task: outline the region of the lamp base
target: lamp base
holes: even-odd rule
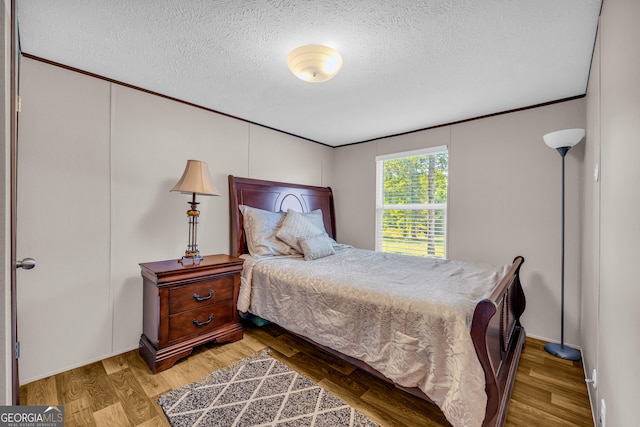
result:
[[[186,255],[179,259],[178,262],[184,265],[190,265],[188,264],[194,265],[198,265],[203,259],[203,258],[199,253],[195,255]]]
[[[581,356],[578,351],[570,347],[566,346],[562,344],[552,343],[547,343],[544,348],[547,352],[557,357],[568,360],[577,361],[581,360]]]

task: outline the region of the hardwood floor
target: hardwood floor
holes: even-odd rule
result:
[[[291,335],[273,324],[260,328],[247,324],[244,339],[235,343],[206,345],[194,350],[194,354],[178,363],[172,368],[155,375],[149,369],[136,350],[79,368],[24,385],[20,389],[21,404],[26,405],[64,405],[66,426],[169,426],[157,400],[160,395],[200,379],[212,372],[268,347],[273,356],[335,394],[382,426],[449,426],[438,408],[397,389]],[[544,342],[527,337],[527,344],[522,354],[506,422],[506,426],[593,426],[582,364],[556,358],[543,351]]]

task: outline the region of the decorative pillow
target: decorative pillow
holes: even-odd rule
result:
[[[306,219],[322,231],[326,232],[326,229],[324,224],[322,210],[318,209],[315,210],[310,212],[302,213],[301,213],[304,217]]]
[[[275,236],[280,227],[285,216],[283,212],[273,212],[251,207],[244,205],[240,205],[239,208],[243,216],[243,225],[250,255],[255,256],[291,255],[297,252]]]
[[[332,239],[329,238],[326,233],[319,234],[299,239],[298,242],[302,249],[305,260],[314,260],[335,254],[335,251],[333,247]]]
[[[323,230],[318,228],[301,213],[289,209],[283,221],[281,226],[276,233],[277,238],[278,238],[300,253],[304,253],[298,241],[307,237],[319,234],[326,234]]]
[[[334,248],[340,245],[332,238],[326,232],[326,229],[324,224],[322,210],[316,208],[316,210],[309,212],[301,214],[318,228],[326,233],[332,244],[334,245]]]

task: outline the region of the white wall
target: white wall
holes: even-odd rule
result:
[[[248,168],[250,177],[276,181],[290,182],[308,185],[316,185],[331,186],[333,173],[333,149],[316,143],[301,143],[300,139],[292,136],[252,124],[249,128],[250,138],[250,148]]]
[[[447,144],[450,151],[448,222],[448,258],[474,260],[495,263],[510,263],[516,255],[524,256],[526,261],[522,269],[523,286],[528,302],[523,321],[528,334],[554,341],[560,341],[561,158],[557,152],[548,148],[541,138],[546,133],[565,128],[585,126],[585,100],[576,100],[542,107],[340,148],[336,149],[335,175],[336,187],[340,190],[336,198],[338,227],[341,241],[365,248],[374,248],[375,204],[375,155]],[[579,345],[580,300],[579,289],[580,242],[579,233],[580,216],[579,193],[580,169],[584,148],[577,146],[566,157],[567,195],[567,252],[565,327],[565,343]]]
[[[201,211],[198,242],[202,254],[229,253],[229,233],[228,174],[329,186],[332,169],[332,149],[258,126],[29,59],[23,59],[21,75],[23,110],[20,116],[19,153],[18,253],[37,258],[38,268],[20,278],[18,311],[19,337],[22,344],[21,382],[25,383],[137,347],[142,327],[142,302],[141,281],[138,262],[178,258],[184,253],[187,242],[187,196],[168,192],[181,175],[187,160],[192,158],[207,161],[220,197],[199,197]],[[274,170],[273,161],[277,155],[282,166]]]
[[[202,254],[228,253],[228,203],[227,174],[247,174],[247,125],[239,121],[116,85],[110,85],[112,113],[111,162],[111,282],[113,305],[113,351],[118,352],[132,347],[139,339],[140,329],[131,327],[132,322],[139,323],[142,303],[138,263],[180,257],[186,248],[188,196],[169,192],[180,176],[188,159],[204,160],[208,163],[213,181],[221,195],[216,197],[199,196],[201,212],[198,243]]]
[[[450,171],[451,198],[449,210],[449,257],[499,263],[510,262],[517,254],[525,257],[525,263],[521,271],[527,306],[522,320],[528,334],[552,341],[560,341],[561,257],[561,156],[543,143],[542,136],[548,132],[568,128],[585,128],[585,112],[583,99],[464,123],[452,127]],[[565,284],[565,344],[579,345],[579,271],[580,249],[579,230],[580,216],[579,195],[580,165],[585,141],[567,153],[565,160],[566,175]]]
[[[597,411],[603,398],[606,403],[606,425],[615,427],[638,425],[638,413],[640,366],[637,361],[640,350],[640,311],[637,306],[640,301],[640,287],[638,283],[637,263],[640,256],[640,170],[638,163],[640,151],[640,56],[637,45],[640,35],[637,19],[640,15],[640,3],[635,0],[608,0],[603,3],[599,31],[599,54],[594,57],[592,70],[599,70],[599,80],[589,87],[590,121],[595,114],[596,123],[588,123],[600,137],[601,176],[599,194],[597,187],[590,190],[590,197],[599,197],[599,222],[594,218],[592,233],[599,233],[599,254],[585,259],[585,263],[599,262],[599,277],[589,282],[589,287],[584,289],[585,296],[591,300],[593,295],[598,294],[599,313],[597,325],[585,322],[583,335],[591,355],[595,341],[597,349],[598,389],[593,403]]]
[[[581,295],[581,316],[580,339],[582,348],[583,364],[587,378],[591,378],[593,369],[597,369],[599,308],[600,242],[599,226],[600,222],[600,185],[601,163],[600,154],[601,150],[600,117],[600,34],[598,34],[594,48],[594,53],[586,97],[587,133],[588,137],[586,141],[582,183],[582,206],[583,212],[581,228],[582,238]],[[592,411],[596,414],[598,408],[596,404],[597,392],[590,383],[588,388],[591,400]],[[595,176],[596,170],[598,174],[598,182]]]

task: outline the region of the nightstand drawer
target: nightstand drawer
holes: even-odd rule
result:
[[[209,305],[223,301],[232,300],[234,293],[234,275],[225,275],[187,285],[170,289],[169,294],[169,314],[176,314],[184,311]]]
[[[169,341],[173,341],[193,334],[202,334],[214,330],[223,325],[232,321],[235,308],[231,302],[226,302],[208,306],[197,309],[169,316]]]

